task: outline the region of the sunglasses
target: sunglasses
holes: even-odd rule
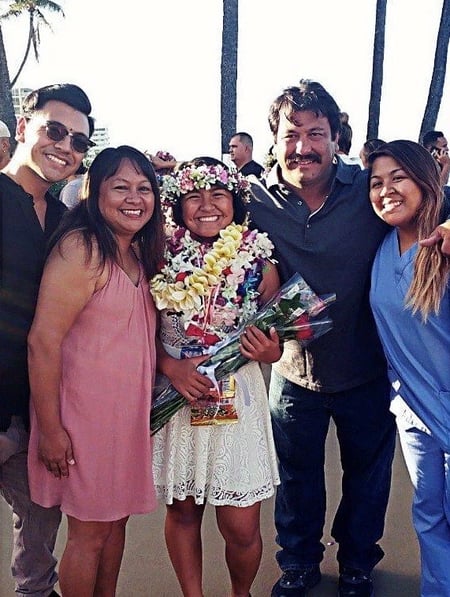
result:
[[[95,143],[88,138],[85,134],[77,132],[71,133],[63,124],[56,121],[47,121],[44,127],[48,138],[53,141],[58,142],[62,141],[66,136],[70,137],[71,148],[78,153],[85,154],[89,148],[95,146]]]

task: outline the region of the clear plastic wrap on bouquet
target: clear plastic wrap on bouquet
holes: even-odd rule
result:
[[[249,361],[240,352],[240,338],[247,325],[253,325],[267,333],[271,327],[275,328],[281,341],[296,340],[304,346],[330,330],[333,324],[327,313],[327,306],[336,299],[334,294],[323,298],[317,296],[299,273],[293,275],[257,313],[246,321],[227,337],[209,348],[209,357],[198,367],[198,371],[208,376],[214,385],[219,381],[234,373]],[[186,399],[170,384],[154,396],[151,412],[150,425],[152,434],[160,430],[181,407],[187,404]]]

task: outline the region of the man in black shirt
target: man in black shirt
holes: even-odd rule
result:
[[[25,98],[16,131],[17,147],[12,159],[0,175],[0,491],[13,510],[14,526],[14,538],[12,568],[17,594],[44,597],[55,594],[53,587],[57,580],[55,569],[56,561],[52,553],[61,516],[59,508],[43,508],[31,502],[28,489],[27,454],[29,391],[27,361],[27,336],[33,319],[45,257],[47,242],[67,208],[49,193],[51,184],[65,179],[77,170],[86,152],[93,143],[89,140],[94,128],[90,115],[91,106],[86,94],[76,85],[64,84],[47,86],[32,92]]]
[[[276,492],[275,521],[280,549],[276,557],[283,574],[273,588],[272,597],[302,597],[321,580],[320,568],[324,547],[321,541],[325,519],[326,495],[324,470],[325,444],[331,417],[336,425],[343,471],[342,497],[330,532],[338,544],[339,597],[370,597],[373,592],[371,571],[384,554],[378,543],[382,536],[390,485],[391,468],[395,443],[394,419],[389,410],[389,385],[384,357],[377,335],[368,299],[372,261],[388,226],[374,214],[368,198],[368,172],[344,163],[336,154],[339,132],[339,106],[318,82],[302,80],[298,86],[286,88],[270,107],[269,118],[277,163],[263,181],[253,181],[249,209],[252,223],[260,230],[266,231],[273,242],[280,275],[283,283],[297,270],[320,296],[336,292],[336,301],[329,307],[334,329],[303,349],[296,342],[286,343],[281,360],[273,366],[270,388],[270,404],[275,441],[279,459],[281,484]],[[449,224],[439,226],[431,243],[442,239],[442,250],[449,254]]]
[[[230,139],[229,146],[230,159],[235,165],[239,172],[244,176],[255,175],[258,179],[262,176],[264,169],[262,166],[252,159],[253,147],[253,140],[250,134],[243,132],[238,132]]]

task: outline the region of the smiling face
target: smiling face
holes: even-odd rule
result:
[[[108,225],[117,237],[123,237],[127,239],[132,239],[152,217],[155,205],[155,197],[149,180],[142,172],[138,171],[133,163],[129,159],[124,159],[113,176],[102,181],[98,201],[99,209]]]
[[[63,124],[69,132],[73,133],[77,132],[89,136],[89,125],[87,116],[81,112],[62,102],[52,100],[47,102],[42,108],[34,113],[29,120],[20,116],[17,127],[17,138],[21,155],[26,166],[43,181],[51,184],[66,179],[76,171],[84,158],[84,154],[74,151],[71,145],[71,140],[68,135],[58,142],[51,140],[47,135],[45,126],[48,121],[53,121]]]
[[[276,139],[275,150],[277,160],[281,167],[282,176],[285,182],[295,187],[322,185],[330,178],[333,168],[332,163],[336,148],[335,141],[332,137],[330,126],[327,118],[323,116],[317,116],[313,111],[299,111],[293,113],[288,119],[285,113],[281,113]]]
[[[402,168],[398,162],[389,156],[381,156],[376,158],[372,165],[372,169],[370,181],[370,199],[376,213],[389,224],[407,232],[414,232],[416,228],[416,216],[423,199],[423,193],[418,185]]]
[[[185,225],[195,237],[202,239],[213,239],[217,237],[220,231],[230,224],[233,220],[234,213],[233,208],[233,197],[231,192],[217,186],[207,190],[205,189],[195,190],[186,194],[182,198],[182,215]]]

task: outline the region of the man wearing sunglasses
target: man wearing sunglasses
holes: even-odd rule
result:
[[[12,572],[18,594],[45,597],[57,595],[53,588],[57,580],[53,550],[61,516],[59,508],[43,508],[31,502],[28,489],[27,461],[29,388],[27,365],[27,335],[32,322],[45,258],[47,241],[56,228],[66,208],[48,192],[51,185],[67,178],[78,169],[86,152],[93,144],[90,140],[94,127],[90,101],[82,89],[73,84],[56,84],[37,89],[26,96],[22,107],[23,115],[19,117],[16,130],[17,147],[9,163],[0,173],[0,492],[13,510],[14,528],[14,542],[12,558]]]

